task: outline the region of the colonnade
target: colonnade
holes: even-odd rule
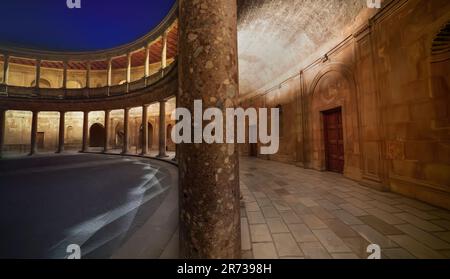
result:
[[[162,43],[160,65],[160,71],[164,71],[167,66],[167,62],[168,32],[166,29],[161,36]],[[3,53],[3,80],[2,84],[7,86],[9,83],[10,61],[12,56],[10,53]],[[153,42],[148,42],[144,48],[145,55],[144,62],[144,74],[143,78],[148,78],[150,75],[150,48]],[[129,84],[132,80],[132,56],[134,52],[130,51],[125,54],[127,58],[126,73],[126,83]],[[42,59],[38,58],[34,60],[35,62],[35,83],[34,87],[37,89],[41,88],[39,82],[41,78]],[[106,83],[108,87],[112,86],[113,59],[117,57],[110,57],[106,59],[107,65]],[[67,89],[68,79],[69,60],[66,59],[62,61],[51,61],[54,62],[62,62],[63,68],[62,89]],[[92,60],[81,61],[84,62],[86,67],[86,73],[85,88],[91,88],[90,83],[91,80]],[[80,61],[73,60],[75,63]],[[39,94],[39,90],[35,91]]]
[[[159,101],[160,108],[159,121],[160,128],[159,131],[159,150],[158,157],[164,158],[168,156],[166,152],[167,145],[166,124],[166,106],[167,100]],[[32,111],[30,146],[29,155],[33,155],[37,153],[38,118],[40,111]],[[149,139],[148,132],[148,125],[144,125],[148,120],[148,114],[149,104],[144,104],[142,107],[142,121],[143,125],[142,142],[142,150],[141,155],[147,155],[149,151],[148,148]],[[130,133],[130,118],[129,116],[131,108],[124,108],[124,135],[122,153],[125,155],[130,153],[130,147],[129,143]],[[82,142],[81,152],[89,152],[89,115],[90,111],[83,111]],[[64,153],[65,137],[65,117],[66,111],[60,111],[59,124],[57,153]],[[110,132],[110,116],[111,110],[104,110],[105,115],[104,122],[105,131],[103,152],[106,153],[110,150],[109,142]],[[6,110],[0,110],[0,158],[3,156],[4,144],[6,124]]]

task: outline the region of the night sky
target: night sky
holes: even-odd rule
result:
[[[67,51],[87,51],[107,49],[131,42],[146,34],[160,22],[168,13],[176,0],[81,0],[81,9],[69,9],[66,4],[66,0],[0,0],[0,45],[16,46],[44,50]]]

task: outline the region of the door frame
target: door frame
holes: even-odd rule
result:
[[[323,142],[324,152],[325,158],[324,156],[325,162],[324,160],[325,170],[327,171],[344,174],[345,170],[345,130],[343,112],[343,106],[339,106],[334,108],[322,111],[321,112],[321,123],[323,134]],[[343,150],[342,155],[344,159],[343,158],[343,163],[342,170],[339,172],[334,171],[330,169],[329,164],[329,154],[327,146],[328,136],[328,130],[325,123],[325,115],[329,114],[333,114],[334,113],[338,113],[340,114],[341,122],[342,144]]]

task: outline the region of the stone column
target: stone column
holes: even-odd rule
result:
[[[142,116],[142,151],[141,155],[145,155],[144,156],[148,154],[148,140],[149,142],[148,133],[148,105],[144,105],[142,109],[143,109]]]
[[[106,153],[109,149],[109,145],[110,129],[109,130],[110,122],[110,110],[106,110],[105,113],[105,124],[104,122],[105,130],[104,148],[104,151],[102,152]]]
[[[88,111],[84,111],[83,120],[83,127],[82,144],[82,152],[87,152],[88,150],[88,135],[89,117],[89,113]]]
[[[165,100],[160,102],[159,126],[159,153],[158,158],[163,158],[168,157],[166,153],[167,140],[166,129],[166,115],[165,110],[166,106],[166,102]]]
[[[31,156],[37,153],[37,136],[38,120],[38,116],[39,112],[35,111],[33,111],[32,119],[31,132],[31,142],[30,153],[29,155]]]
[[[41,72],[41,60],[36,60],[36,68],[35,85],[36,92],[39,96],[40,95],[40,91],[39,90],[40,86]]]
[[[68,67],[68,63],[69,62],[65,61],[63,63],[63,83],[62,88],[67,89],[67,79]]]
[[[150,44],[147,44],[146,48],[145,51],[146,49],[145,64],[145,77],[149,77],[150,73]]]
[[[0,158],[4,157],[3,156],[4,141],[6,125],[6,110],[2,109],[0,109]]]
[[[240,224],[240,200],[237,144],[208,144],[204,143],[194,144],[183,143],[179,145],[180,217],[180,251],[183,258],[240,258],[241,253]],[[179,24],[180,28],[179,51],[179,99],[180,107],[188,108],[193,114],[194,100],[203,100],[204,109],[212,107],[221,109],[225,115],[226,108],[234,108],[238,103],[237,24],[237,8],[236,0],[179,0]]]
[[[130,53],[128,53],[127,58],[127,67],[126,78],[126,82],[129,83],[131,82],[131,76],[132,54]]]
[[[110,87],[112,86],[112,59],[111,57],[108,61],[107,76],[107,86]]]
[[[3,72],[3,84],[7,85],[9,80],[9,55],[4,55],[4,59]]]
[[[91,67],[91,63],[89,60],[87,63],[86,79],[86,86],[84,87],[89,88],[90,88],[90,81]]]
[[[124,134],[123,145],[123,149],[122,154],[128,154],[129,150],[129,113],[130,109],[129,108],[125,108],[124,111]]]
[[[62,153],[64,150],[64,146],[65,140],[64,142],[65,136],[65,112],[61,111],[63,112],[60,112],[59,132],[58,144],[58,148],[57,153]]]
[[[163,35],[162,36],[162,43],[161,60],[161,69],[164,70],[167,66],[167,31],[164,31]]]

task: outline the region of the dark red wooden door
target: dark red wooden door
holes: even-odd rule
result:
[[[334,109],[336,110],[327,111],[323,113],[325,136],[325,144],[326,162],[327,170],[340,173],[343,173],[344,169],[344,152],[343,133],[342,116],[341,109]]]

